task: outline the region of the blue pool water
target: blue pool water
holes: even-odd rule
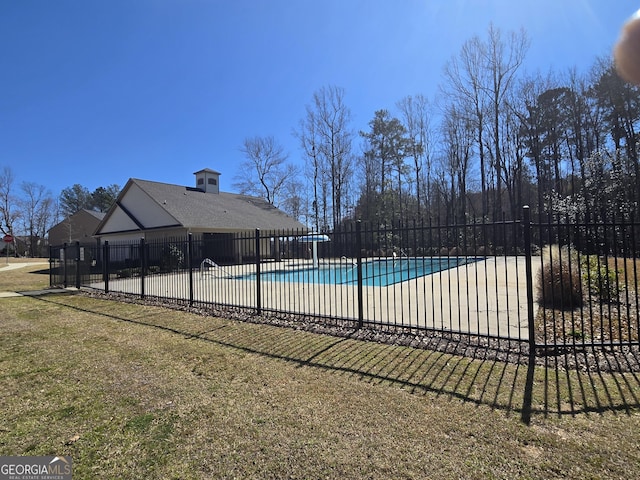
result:
[[[386,286],[452,268],[479,260],[479,258],[465,257],[434,257],[430,258],[421,258],[383,259],[364,262],[362,266],[363,285],[370,286]],[[357,284],[357,267],[349,263],[322,265],[318,268],[308,268],[284,270],[275,270],[261,273],[261,279],[267,281],[330,284]],[[237,278],[248,279],[255,279],[255,274],[243,276]]]

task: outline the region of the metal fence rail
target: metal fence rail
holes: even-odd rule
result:
[[[128,243],[74,244],[51,248],[51,284],[81,287],[191,305],[211,305],[246,309],[259,313],[268,312],[293,318],[310,317],[332,324],[347,322],[356,327],[380,328],[399,327],[529,343],[532,350],[550,346],[585,346],[638,345],[639,316],[637,252],[638,223],[613,222],[606,225],[558,218],[532,224],[528,209],[524,209],[523,220],[452,225],[430,222],[382,226],[354,223],[338,231],[316,236],[303,231],[245,232],[217,243],[200,236]]]

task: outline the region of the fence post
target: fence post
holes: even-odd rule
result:
[[[356,221],[356,255],[357,277],[357,294],[358,316],[358,328],[362,328],[364,315],[363,308],[363,285],[362,262],[362,249],[361,226],[361,220]]]
[[[531,215],[529,206],[523,206],[523,231],[524,243],[525,263],[526,283],[527,305],[527,313],[529,342],[530,354],[535,356],[536,344],[535,336],[534,313],[533,286],[532,259],[531,230]]]
[[[529,425],[531,418],[533,391],[536,349],[534,318],[533,301],[533,278],[531,261],[532,259],[531,236],[531,218],[529,206],[523,206],[523,221],[522,219],[523,230],[525,258],[527,305],[528,323],[529,347],[528,363],[523,400],[523,404],[521,416],[521,420],[524,424]]]
[[[53,248],[50,244],[49,249],[49,278],[50,282],[48,286],[53,287]]]
[[[141,290],[141,294],[140,292],[141,299],[145,299],[145,278],[146,258],[146,254],[145,241],[144,237],[140,239],[140,247],[139,245],[140,253],[139,252],[140,260],[140,268]]]
[[[67,244],[66,241],[63,245],[62,250],[62,256],[61,263],[63,270],[63,284],[64,288],[68,288],[67,257]]]
[[[187,259],[189,275],[189,306],[192,307],[194,302],[194,297],[193,274],[193,252],[192,233],[188,233],[188,237],[187,248],[188,252]]]
[[[81,267],[80,260],[81,262],[80,249],[80,242],[78,241],[77,240],[75,245],[76,249],[75,259],[76,265],[76,280],[75,285],[76,283],[76,289],[80,290],[81,282]]]
[[[109,293],[110,261],[110,253],[108,240],[105,240],[103,247],[104,251],[103,256],[103,269],[104,273],[105,293]]]
[[[255,244],[256,266],[256,312],[259,316],[262,312],[261,299],[261,268],[260,259],[261,255],[260,246],[260,229],[256,227],[255,232]]]

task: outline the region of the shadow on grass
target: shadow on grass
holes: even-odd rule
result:
[[[440,352],[352,339],[348,337],[334,337],[268,325],[261,325],[231,320],[222,320],[223,324],[203,330],[190,329],[188,324],[173,320],[165,325],[145,316],[126,317],[95,309],[76,306],[64,300],[67,296],[51,295],[34,299],[102,317],[106,319],[133,324],[174,334],[189,340],[206,342],[252,354],[292,363],[300,367],[316,368],[354,377],[360,381],[396,386],[415,394],[433,393],[451,400],[459,400],[487,406],[511,414],[518,414],[523,422],[528,424],[534,415],[587,415],[608,412],[628,414],[640,407],[640,375],[633,371],[608,373],[615,370],[624,370],[624,365],[612,365],[588,371],[563,368],[568,362],[561,362],[559,357],[546,357],[544,365],[537,365],[524,355],[520,363],[509,363],[484,357],[475,350],[472,358]],[[259,331],[259,335],[248,335],[248,330]],[[586,355],[586,352],[575,352],[570,355]],[[617,362],[630,361],[624,357]],[[203,316],[203,323],[209,321]]]
[[[45,269],[38,270],[34,271],[28,273],[33,274],[45,275],[49,276],[50,274],[50,270],[47,268]]]

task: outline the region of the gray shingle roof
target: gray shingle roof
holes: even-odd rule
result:
[[[96,218],[96,219],[101,220],[105,217],[106,213],[107,212],[100,212],[92,210],[86,209],[84,209],[82,210],[89,214]]]
[[[193,173],[196,174],[204,172],[209,173],[220,175],[221,175],[221,173],[217,171],[213,170],[209,168],[205,168]]]
[[[182,225],[187,228],[200,229],[212,229],[245,230],[258,228],[263,229],[307,229],[304,225],[267,202],[266,200],[257,197],[221,192],[217,194],[204,192],[195,188],[137,179],[129,180],[138,186]],[[143,224],[145,220],[139,219]]]

